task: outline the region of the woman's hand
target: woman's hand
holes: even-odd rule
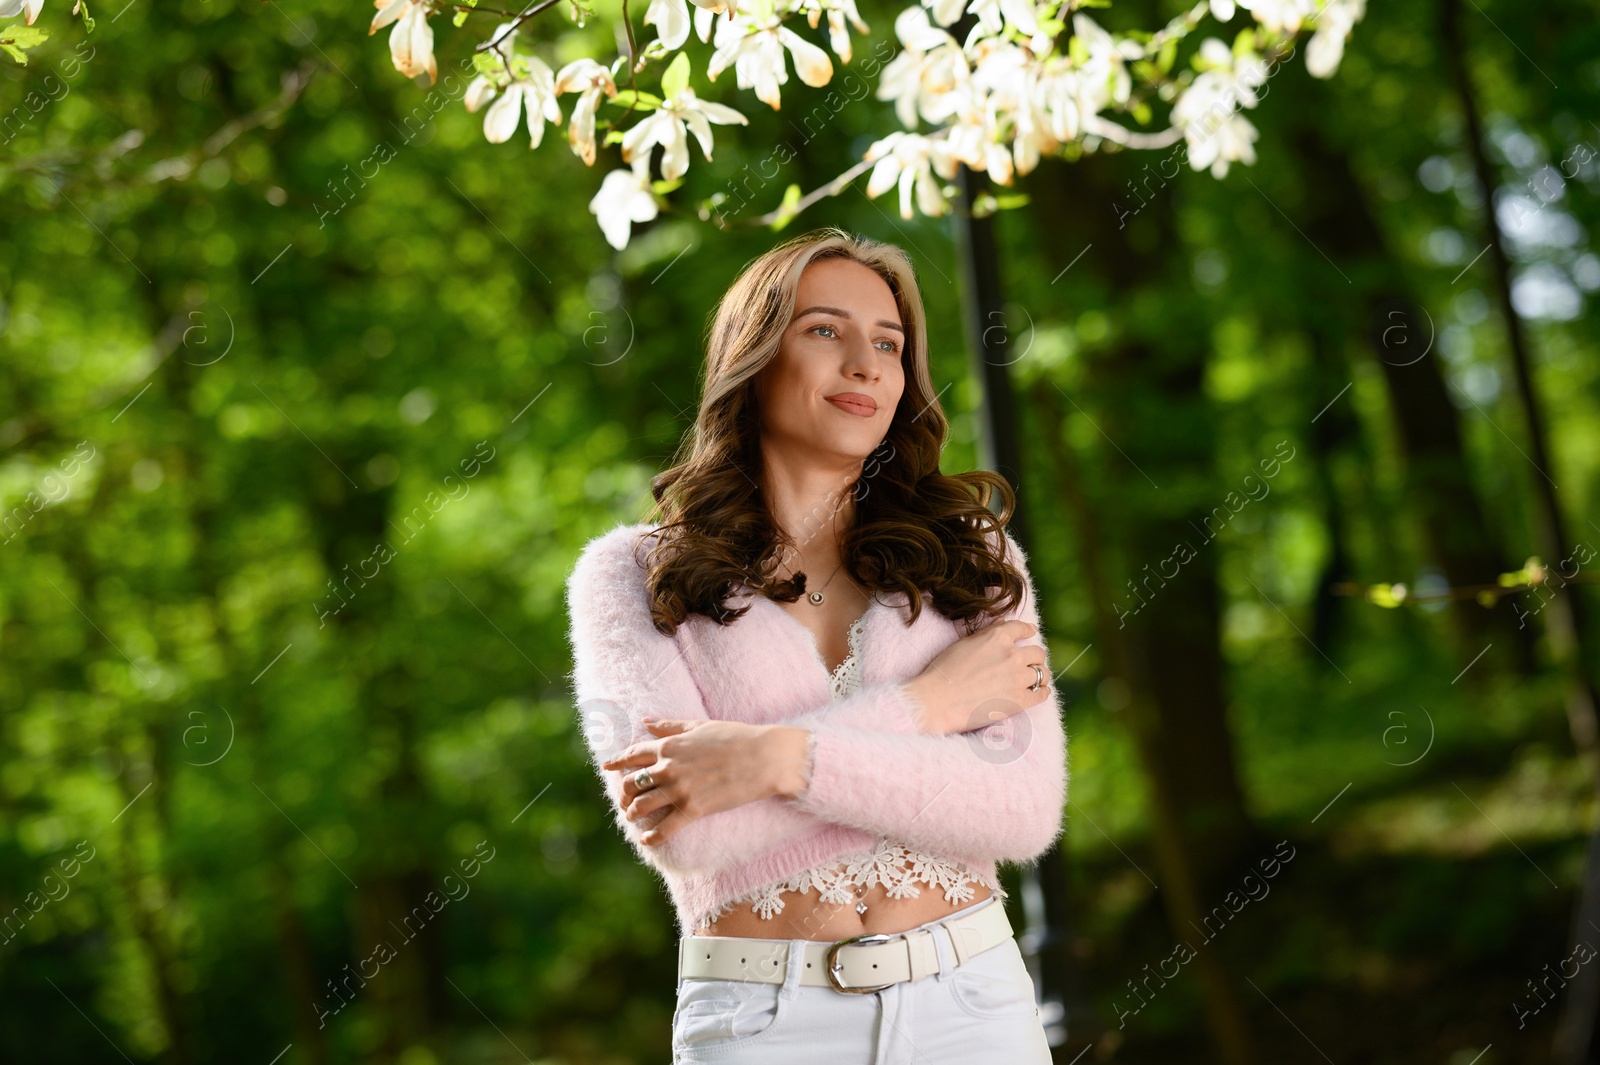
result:
[[[733,721],[645,719],[646,727],[659,738],[635,743],[601,765],[601,769],[623,771],[622,803],[626,817],[647,830],[640,841],[649,846],[659,846],[688,823],[707,815],[777,795],[792,795],[804,788],[807,780],[808,730],[782,726],[765,726]],[[641,791],[633,778],[640,768],[649,768],[655,786]]]
[[[923,727],[936,734],[946,735],[980,729],[1049,699],[1051,676],[1047,669],[1044,651],[1040,646],[1018,644],[1036,635],[1038,626],[1020,619],[995,623],[956,641],[935,658],[921,674],[906,683],[909,691],[924,706]],[[1043,682],[1037,692],[1029,689],[1043,672]]]

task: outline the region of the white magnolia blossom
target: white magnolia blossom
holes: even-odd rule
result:
[[[1296,33],[1300,28],[1302,21],[1317,14],[1317,0],[1237,0],[1238,6],[1250,11],[1254,17],[1263,27],[1276,33]]]
[[[25,14],[26,25],[33,25],[42,7],[43,0],[0,0],[0,18],[12,18],[20,14]]]
[[[692,88],[687,87],[665,99],[662,106],[625,133],[622,142],[622,157],[625,162],[636,162],[636,154],[647,161],[655,144],[663,145],[662,176],[670,181],[679,178],[687,171],[689,159],[686,131],[693,132],[707,160],[712,159],[713,135],[709,123],[746,125],[748,121],[744,115],[730,107],[699,99]]]
[[[896,18],[895,30],[904,48],[883,68],[876,98],[880,100],[894,100],[897,116],[904,127],[915,128],[919,117],[937,126],[958,111],[958,101],[953,94],[965,85],[971,70],[958,44],[951,35],[930,25],[928,11],[920,7],[908,7]]]
[[[975,171],[986,171],[994,183],[1007,186],[1012,185],[1014,166],[1010,150],[1005,145],[995,142],[993,124],[984,121],[978,116],[967,116],[952,125],[945,141],[949,155],[956,161],[964,163]]]
[[[943,143],[915,133],[897,131],[871,145],[863,158],[869,162],[875,161],[866,192],[867,198],[875,198],[898,184],[900,195],[900,216],[907,221],[913,217],[912,198],[915,193],[917,207],[926,215],[937,217],[945,213],[945,202],[940,184],[933,177],[935,169],[947,180],[954,180],[958,163],[950,155]]]
[[[1304,60],[1312,76],[1330,78],[1342,62],[1346,39],[1365,14],[1366,0],[1205,0],[1155,33],[1112,34],[1081,11],[1040,0],[909,0],[893,22],[900,49],[881,69],[876,98],[892,102],[903,129],[874,141],[864,157],[870,198],[898,188],[900,216],[943,215],[960,166],[984,171],[1002,187],[1074,144],[1092,152],[1103,138],[1133,149],[1159,148],[1184,139],[1191,166],[1223,178],[1233,163],[1253,164],[1258,131],[1241,110],[1257,107],[1272,64],[1283,60],[1302,31],[1311,33]],[[607,66],[587,56],[570,61],[556,75],[542,59],[514,52],[518,23],[502,23],[486,49],[501,61],[469,82],[464,101],[469,113],[484,109],[484,135],[495,144],[512,138],[526,114],[532,148],[540,145],[546,121],[563,122],[557,96],[576,94],[566,137],[575,155],[594,166],[600,147],[619,142],[625,167],[609,171],[589,205],[610,244],[624,249],[635,225],[655,219],[662,204],[651,177],[655,145],[663,146],[659,172],[666,181],[680,181],[689,170],[691,132],[710,161],[714,124],[748,125],[739,110],[699,98],[688,85],[692,59],[683,49],[692,31],[713,47],[703,72],[711,81],[731,65],[738,85],[778,111],[791,57],[797,77],[811,88],[829,85],[835,69],[827,51],[789,28],[799,16],[827,34],[827,46],[843,64],[852,61],[852,32],[869,33],[854,0],[650,0],[644,18],[659,39]],[[436,72],[427,0],[378,0],[370,34],[393,23],[390,44],[396,68],[408,76]],[[1243,8],[1256,23],[1231,45],[1217,37],[1201,41],[1192,72],[1172,73],[1170,45],[1192,34],[1205,14],[1225,24]],[[600,139],[600,103],[620,93],[615,77],[634,62],[630,77],[661,63],[662,88],[639,86],[622,131]],[[1166,129],[1141,131],[1110,120],[1109,111],[1130,114],[1143,127],[1160,101],[1172,101]],[[0,0],[0,14],[35,16],[44,0]],[[965,42],[947,30],[969,13],[976,21]],[[1070,41],[1059,48],[1053,31],[1072,13]],[[1141,69],[1136,98],[1133,65],[1162,57],[1159,65]]]
[[[437,81],[437,66],[433,50],[434,36],[428,21],[428,9],[424,0],[374,0],[374,5],[379,9],[369,27],[369,36],[384,26],[394,23],[389,40],[392,60],[396,70],[407,77],[413,77],[425,71],[429,74],[431,85]]]
[[[1127,40],[1118,41],[1086,15],[1077,12],[1073,19],[1074,32],[1087,48],[1089,57],[1080,68],[1085,84],[1085,105],[1097,113],[1109,104],[1126,105],[1131,94],[1131,76],[1126,66],[1126,60],[1143,58],[1143,49],[1137,43]]]
[[[676,51],[687,41],[691,25],[688,4],[683,0],[652,0],[643,19],[643,24],[655,26],[660,40],[667,50]],[[702,42],[708,41],[714,17],[721,12],[730,17],[738,13],[733,0],[694,0],[696,8],[693,20],[694,29]]]
[[[1225,176],[1232,161],[1239,161],[1252,166],[1256,158],[1253,146],[1259,131],[1242,115],[1234,113],[1210,131],[1202,133],[1198,127],[1186,127],[1185,133],[1188,144],[1188,158],[1195,171],[1209,167],[1212,175],[1218,178]]]
[[[787,83],[788,78],[784,53],[786,47],[793,58],[796,72],[804,83],[813,87],[825,86],[832,78],[832,64],[824,50],[782,25],[782,19],[775,15],[740,15],[732,17],[724,15],[717,22],[714,42],[717,49],[705,72],[711,80],[730,65],[734,66],[738,88],[754,88],[758,98],[775,110],[781,109],[780,86]]]
[[[504,143],[514,135],[525,111],[530,137],[530,149],[538,147],[542,140],[546,120],[559,125],[563,119],[556,97],[553,73],[548,65],[536,56],[518,57],[528,63],[529,75],[511,82],[485,113],[483,128],[486,139],[492,143]],[[480,92],[478,103],[484,98]]]
[[[475,112],[499,92],[500,86],[492,79],[485,75],[480,74],[469,84],[463,98],[464,105],[469,112]]]
[[[1198,56],[1210,67],[1198,76],[1187,91],[1222,101],[1232,101],[1232,107],[1241,106],[1253,109],[1259,101],[1255,90],[1267,82],[1270,75],[1265,63],[1253,53],[1237,55],[1222,41],[1216,38],[1207,38],[1201,45]]]
[[[966,7],[968,0],[921,0],[923,7],[932,14],[933,21],[942,26],[951,25],[960,19]]]
[[[970,85],[981,106],[965,109],[948,137],[951,154],[975,170],[986,170],[995,184],[1012,185],[1013,170],[1026,174],[1037,161],[1038,128],[1025,135],[1013,129],[1012,141],[1018,154],[1015,161],[1000,132],[1008,116],[1020,127],[1032,120],[1034,108],[1029,96],[1031,85],[1029,73],[1038,66],[1028,49],[1004,38],[992,37],[977,42]]]
[[[1199,57],[1208,67],[1194,81],[1174,105],[1171,122],[1186,135],[1189,162],[1195,170],[1210,168],[1214,177],[1224,177],[1233,161],[1253,164],[1255,159],[1253,143],[1259,135],[1252,123],[1236,113],[1240,106],[1254,108],[1260,100],[1255,91],[1270,77],[1265,64],[1252,53],[1237,56],[1221,39],[1209,38],[1200,45]]]
[[[625,248],[630,238],[632,224],[647,222],[655,218],[658,212],[657,203],[651,190],[648,169],[648,155],[642,153],[636,159],[633,167],[613,170],[606,175],[599,190],[590,202],[589,209],[595,215],[608,243],[618,250]]]
[[[969,37],[968,46],[982,37],[999,37],[1007,26],[1012,27],[1028,36],[1030,49],[1039,56],[1048,52],[1052,44],[1052,37],[1040,29],[1034,0],[971,0],[967,8],[978,20]]]
[[[792,10],[805,16],[811,29],[816,29],[823,13],[827,14],[829,45],[842,62],[848,64],[853,54],[851,38],[846,23],[854,27],[857,33],[864,35],[870,32],[870,26],[862,20],[854,0],[789,0]]]
[[[503,61],[508,61],[513,52],[515,42],[520,31],[519,24],[514,21],[500,23],[485,43],[489,49],[502,58]]]
[[[1308,44],[1306,52],[1306,65],[1308,73],[1317,78],[1331,78],[1336,71],[1342,59],[1346,39],[1352,31],[1355,23],[1365,16],[1365,0],[1329,0],[1317,17],[1315,30]]]
[[[469,112],[474,113],[498,93],[506,81],[513,80],[509,65],[518,31],[515,21],[500,24],[487,42],[490,54],[500,59],[502,66],[502,75],[493,78],[481,73],[470,82],[464,96],[464,105]]]
[[[574,152],[588,165],[593,165],[596,151],[595,136],[595,119],[601,94],[612,97],[618,92],[610,71],[591,58],[581,58],[564,66],[556,75],[554,89],[555,94],[577,92],[580,98],[574,105],[568,130],[568,140]]]
[[[1028,124],[1036,138],[1046,136],[1057,144],[1070,142],[1078,137],[1087,117],[1097,113],[1088,79],[1064,57],[1056,56],[1033,68],[1030,74],[1032,84],[1029,96],[1039,115],[1037,122],[1030,116]]]
[[[1052,127],[1051,117],[1045,105],[1046,89],[1042,81],[1042,64],[1030,63],[1023,73],[1023,83],[1019,104],[1013,113],[1012,148],[1016,172],[1020,175],[1026,175],[1032,171],[1045,154],[1052,153],[1062,144],[1065,138],[1058,137]]]

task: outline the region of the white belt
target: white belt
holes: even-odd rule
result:
[[[830,986],[842,992],[869,994],[900,982],[917,980],[939,971],[938,954],[931,927],[899,933],[856,936],[834,942],[810,942],[805,945],[800,982],[804,986]],[[690,935],[680,938],[678,978],[701,978],[781,983],[785,980],[791,940],[780,940]],[[957,966],[1010,938],[1014,934],[1000,899],[992,896],[972,911],[938,922],[949,932]]]

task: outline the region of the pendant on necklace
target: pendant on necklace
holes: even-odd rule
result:
[[[824,601],[824,597],[821,591],[809,593],[809,599],[814,604],[820,604]]]

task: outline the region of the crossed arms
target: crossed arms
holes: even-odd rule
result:
[[[642,829],[624,816],[622,772],[599,772],[620,829],[644,861],[664,871],[701,874],[744,862],[826,821],[888,836],[912,848],[953,857],[1029,861],[1048,848],[1060,831],[1069,777],[1059,697],[1053,684],[1047,699],[990,726],[950,736],[924,733],[920,707],[901,681],[886,681],[775,722],[813,732],[810,780],[795,798],[767,798],[696,819],[656,846],[641,843]],[[705,702],[675,639],[657,631],[650,618],[645,573],[633,557],[639,526],[620,526],[587,544],[566,583],[574,658],[572,679],[586,741],[596,766],[635,743],[655,738],[640,722],[646,716],[707,720]],[[1020,548],[1007,532],[1008,559],[1025,577],[1025,595],[1002,619],[1038,623],[1033,583]],[[1045,648],[1041,635],[1026,641]]]

